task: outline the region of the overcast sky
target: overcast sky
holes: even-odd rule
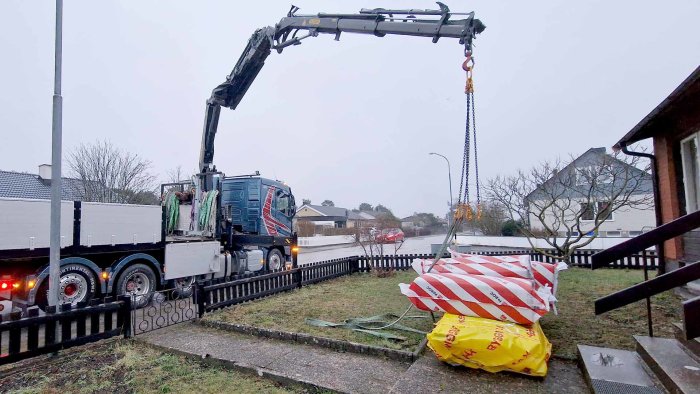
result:
[[[309,197],[315,204],[330,198],[340,207],[354,208],[361,202],[390,206],[399,217],[423,210],[443,215],[449,196],[445,161],[428,153],[434,150],[451,158],[454,190],[458,189],[465,116],[463,50],[455,39],[442,39],[437,45],[425,38],[344,34],[338,43],[329,34],[305,40],[302,45],[272,55],[236,111],[222,110],[214,163],[229,176],[260,170],[263,175],[288,182],[298,200]],[[475,80],[481,180],[528,167],[541,160],[580,154],[591,147],[612,146],[700,64],[700,1],[482,1],[448,2],[453,11],[474,11],[488,28],[477,38]],[[231,70],[254,29],[273,24],[286,14],[290,1],[64,1],[63,151],[102,139],[149,159],[160,178],[177,165],[194,170],[198,162],[205,100]],[[54,1],[0,0],[0,169],[36,172],[38,164],[51,162],[51,122],[53,71]],[[353,13],[364,7],[434,8],[432,1],[346,1],[294,0],[303,13],[330,12]]]

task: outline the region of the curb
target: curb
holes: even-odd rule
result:
[[[323,347],[342,352],[349,352],[384,357],[393,360],[411,363],[418,359],[425,348],[427,343],[427,338],[424,338],[414,352],[403,351],[339,340],[299,333],[294,333],[260,328],[252,326],[216,321],[209,321],[199,320],[197,323],[207,327],[262,337],[299,343],[309,345]]]
[[[218,366],[250,375],[268,379],[276,382],[284,386],[290,387],[301,386],[310,391],[316,393],[332,391],[337,393],[342,392],[333,388],[319,385],[304,379],[285,375],[267,369],[244,363],[237,362],[215,358],[212,358],[209,354],[197,355],[169,347],[165,346],[157,345],[136,339],[133,339],[139,342],[154,349],[175,355],[182,356],[194,361],[213,366]]]

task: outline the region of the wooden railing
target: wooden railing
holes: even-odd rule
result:
[[[649,280],[645,267],[645,282],[636,285],[601,298],[595,301],[595,314],[601,314],[619,308],[634,302],[646,299],[647,309],[647,320],[649,335],[653,337],[653,325],[651,311],[650,297],[683,285],[700,278],[700,262],[693,262],[673,271]],[[679,218],[632,239],[595,254],[592,259],[592,269],[608,266],[612,262],[639,252],[655,245],[662,245],[666,241],[674,238],[700,227],[700,210]],[[700,336],[700,297],[684,303],[684,332],[687,340]]]

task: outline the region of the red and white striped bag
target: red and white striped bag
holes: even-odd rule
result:
[[[480,317],[511,322],[528,325],[537,321],[550,310],[550,303],[556,301],[549,287],[538,287],[530,280],[515,278],[502,278],[479,275],[464,275],[449,273],[427,273],[418,277],[410,284],[399,284],[401,291],[419,309],[429,311],[441,311],[454,314]]]
[[[506,263],[514,265],[519,265],[528,270],[531,274],[530,278],[534,279],[539,285],[552,287],[553,295],[557,293],[557,285],[559,272],[568,268],[567,264],[563,262],[553,263],[555,264],[535,261],[531,261],[529,255],[493,256],[486,256],[461,253],[449,250],[453,259],[457,262],[463,263],[480,264],[499,264]],[[519,275],[517,277],[523,277]]]
[[[482,275],[496,277],[506,277],[532,280],[533,278],[532,272],[528,268],[518,264],[508,263],[504,262],[500,263],[473,263],[463,262],[456,259],[444,258],[437,261],[430,273],[450,273],[466,275]],[[412,268],[419,274],[427,273],[433,263],[432,259],[414,259],[412,263]]]

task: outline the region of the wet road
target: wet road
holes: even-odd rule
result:
[[[308,248],[301,248],[299,255],[299,264],[302,265],[314,262],[364,254],[362,247],[358,245],[349,245],[345,246],[340,245],[335,246]],[[397,254],[413,254],[430,253],[431,249],[431,244],[439,244],[444,241],[445,235],[436,235],[408,238],[406,240],[397,251]],[[394,244],[384,245],[385,254],[394,254]]]

